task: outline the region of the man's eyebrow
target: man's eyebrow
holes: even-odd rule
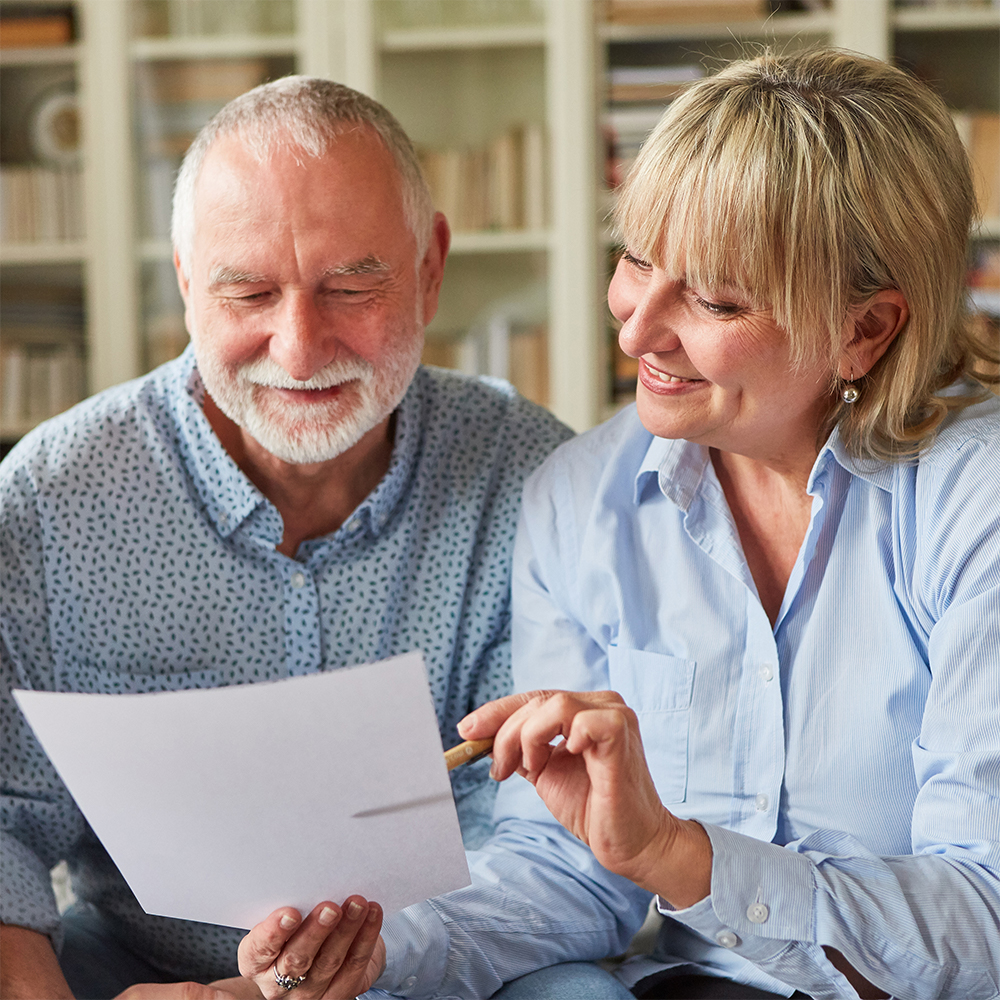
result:
[[[210,272],[209,281],[210,286],[237,284],[245,284],[264,283],[269,279],[265,276],[257,273],[244,271],[237,268],[223,265],[215,268]]]
[[[338,277],[384,273],[391,270],[390,265],[376,256],[369,253],[365,258],[333,267],[324,272],[324,277]]]
[[[361,259],[332,267],[323,272],[323,278],[352,276],[385,273],[391,270],[391,265],[372,254]],[[209,281],[210,286],[265,283],[272,279],[260,273],[245,271],[233,266],[219,265],[210,272]]]

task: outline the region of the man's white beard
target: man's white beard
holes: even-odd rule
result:
[[[303,382],[297,381],[268,356],[232,368],[223,364],[197,337],[193,337],[198,368],[207,391],[221,411],[273,455],[291,464],[308,464],[328,461],[345,452],[393,412],[404,396],[420,361],[422,339],[416,331],[401,333],[398,348],[392,355],[379,361],[379,367],[357,356],[332,362]],[[292,402],[268,391],[268,387],[304,390],[328,388],[337,385],[345,385],[334,399],[322,402]]]

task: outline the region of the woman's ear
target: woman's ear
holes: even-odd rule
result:
[[[867,374],[882,356],[905,325],[909,317],[908,302],[901,291],[893,289],[885,289],[878,292],[862,307],[850,314],[844,328],[843,346],[839,371],[841,378],[849,381]]]

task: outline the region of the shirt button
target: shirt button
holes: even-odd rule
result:
[[[224,526],[228,524],[229,520],[229,516],[228,512],[223,510],[218,515],[218,523]]]
[[[762,664],[759,669],[759,673],[762,679],[766,682],[770,682],[774,676],[774,668],[769,664]]]
[[[761,793],[756,795],[755,800],[755,807],[758,812],[763,812],[767,811],[769,804],[769,799],[767,795]]]
[[[349,533],[354,534],[358,532],[362,527],[360,519],[356,519],[347,524],[347,529]]]
[[[737,947],[740,943],[739,937],[733,932],[729,930],[723,930],[718,933],[715,939],[718,944],[723,947],[729,949]]]
[[[293,588],[300,589],[304,587],[305,583],[305,577],[303,573],[299,572],[296,572],[291,575],[290,582]]]
[[[404,989],[409,990],[415,986],[417,982],[417,978],[414,976],[408,976],[401,984]]]
[[[766,922],[769,916],[769,909],[764,903],[754,903],[749,906],[747,910],[747,917],[752,923],[759,924]]]

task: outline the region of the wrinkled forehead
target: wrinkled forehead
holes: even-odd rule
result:
[[[392,156],[377,137],[361,132],[346,132],[317,156],[292,143],[275,144],[263,158],[238,135],[221,136],[207,151],[195,188],[195,232],[201,236],[222,223],[247,226],[254,224],[324,226],[340,231],[347,229],[371,229],[373,233],[391,230],[409,233],[401,182]]]

